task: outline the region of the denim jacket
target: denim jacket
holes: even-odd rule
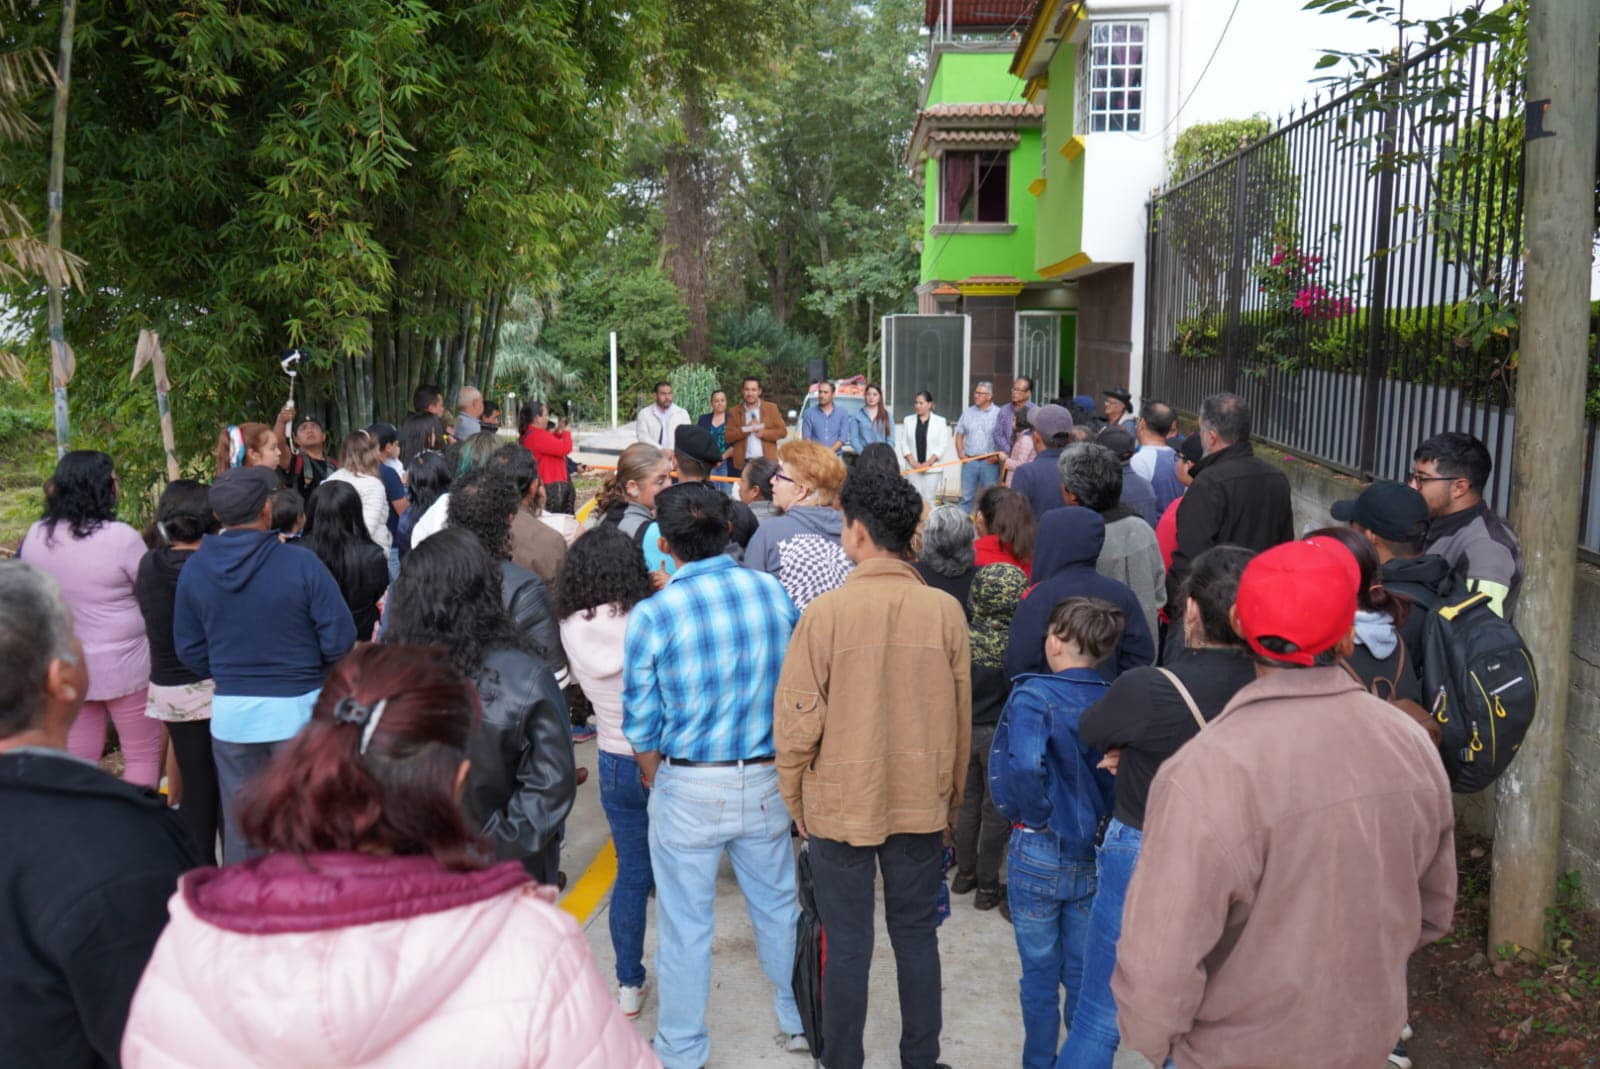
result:
[[[991,794],[996,806],[1008,819],[1034,829],[1047,828],[1058,836],[1068,856],[1092,858],[1100,823],[1112,810],[1115,782],[1108,772],[1095,768],[1103,755],[1083,744],[1078,733],[1081,712],[1103,697],[1109,686],[1096,670],[1073,668],[1054,674],[1026,674],[1016,678],[991,747],[989,770]]]
[[[849,424],[847,445],[858,455],[870,444],[881,442],[893,445],[895,425],[891,417],[889,433],[885,434],[879,431],[867,416],[864,408],[855,413]]]

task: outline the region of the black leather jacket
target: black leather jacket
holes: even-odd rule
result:
[[[474,677],[482,704],[482,717],[469,742],[470,768],[462,801],[500,858],[520,860],[534,880],[554,884],[559,863],[560,833],[575,796],[575,766],[567,707],[552,673],[538,657],[521,650],[499,649],[488,652],[483,666]]]
[[[567,664],[560,639],[559,624],[554,615],[548,588],[536,574],[508,560],[502,560],[500,564],[502,573],[502,603],[512,617],[519,631],[528,636],[535,647],[535,652],[560,682],[565,680]]]

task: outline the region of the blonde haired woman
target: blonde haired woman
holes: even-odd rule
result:
[[[671,464],[666,452],[649,443],[636,443],[627,447],[619,457],[615,473],[603,484],[592,513],[600,517],[598,522],[614,525],[632,539],[654,519],[654,504],[657,494],[671,484]]]
[[[361,498],[363,519],[372,540],[387,554],[392,544],[392,537],[387,524],[389,509],[388,497],[378,470],[382,457],[376,436],[365,430],[355,430],[345,437],[342,448],[340,468],[327,476],[326,482],[342,482],[351,485]],[[311,525],[316,524],[314,507],[310,511]]]

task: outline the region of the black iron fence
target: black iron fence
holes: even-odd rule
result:
[[[1160,192],[1150,203],[1144,392],[1194,414],[1205,395],[1230,389],[1252,403],[1256,436],[1352,474],[1403,479],[1416,443],[1439,430],[1466,430],[1487,442],[1498,464],[1489,499],[1503,510],[1509,502],[1521,254],[1523,112],[1518,74],[1489,44],[1460,48],[1447,40],[1390,69],[1385,76],[1301,112],[1233,156]],[[1583,542],[1600,548],[1600,496],[1588,491],[1595,478],[1595,435],[1591,421]]]

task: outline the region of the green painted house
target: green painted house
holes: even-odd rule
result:
[[[1045,145],[1044,106],[1024,99],[1025,83],[1010,71],[1017,44],[1015,30],[1032,14],[1034,0],[929,0],[930,62],[924,93],[906,157],[912,175],[925,188],[918,311],[964,313],[971,318],[970,379],[992,379],[1002,400],[1015,374],[1033,377],[1036,395],[1047,398],[1072,387],[1077,319],[1073,288],[1038,272],[1040,161]]]

